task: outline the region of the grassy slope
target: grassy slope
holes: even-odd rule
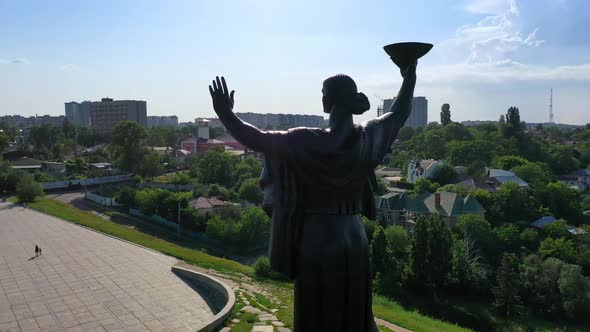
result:
[[[384,298],[380,296],[374,296],[373,303],[373,311],[375,316],[387,321],[392,322],[403,327],[416,331],[433,332],[440,331],[461,332],[470,330],[456,325],[431,318],[423,315],[416,311],[410,311],[405,309],[397,303]]]
[[[141,232],[131,228],[120,225],[85,211],[80,210],[67,204],[47,198],[41,198],[35,202],[27,204],[29,207],[99,231],[152,249],[205,268],[211,268],[218,271],[233,274],[240,273],[253,277],[253,269],[248,266],[229,260],[212,256],[197,250],[189,249]],[[395,302],[379,297],[375,297],[374,304],[374,312],[377,317],[418,332],[423,331],[469,331],[469,330],[422,315],[416,311],[407,311]],[[287,304],[288,308],[277,313],[280,318],[292,322],[292,299]]]

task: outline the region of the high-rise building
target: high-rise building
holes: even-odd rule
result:
[[[72,102],[65,103],[65,115],[68,120],[74,125],[87,126],[91,126],[91,101],[85,101],[81,103],[76,102],[72,101]]]
[[[404,126],[415,128],[420,127],[425,128],[428,122],[428,100],[424,97],[413,97],[412,104],[412,109],[410,114]],[[377,112],[377,116],[382,116],[385,112],[389,112],[395,100],[395,98],[391,99],[384,99],[382,106],[378,107]]]
[[[178,126],[178,117],[174,115],[175,116],[147,116],[147,127],[150,128],[161,126],[171,126],[175,127]]]
[[[145,101],[127,100],[122,100],[116,101],[110,98],[104,98],[99,102],[91,102],[91,125],[94,132],[101,133],[108,133],[119,121],[133,121],[137,122],[143,126],[147,126],[147,107]]]

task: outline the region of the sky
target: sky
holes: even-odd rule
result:
[[[177,115],[180,121],[192,121],[197,117],[214,117],[207,86],[216,75],[225,75],[230,89],[236,90],[235,112],[286,113],[323,115],[321,105],[321,86],[324,79],[339,72],[350,75],[371,101],[371,110],[354,119],[358,122],[374,117],[381,98],[390,98],[396,95],[401,83],[399,71],[381,48],[386,44],[405,41],[420,41],[434,44],[432,51],[419,60],[415,95],[428,97],[430,121],[438,121],[441,104],[450,103],[453,120],[495,120],[511,106],[519,107],[522,120],[529,122],[548,122],[549,96],[552,87],[555,122],[585,125],[590,119],[590,0],[414,0],[410,1],[278,0],[154,1],[150,0],[52,1],[0,0],[0,115],[17,114],[28,116],[37,114],[64,115],[64,102],[92,100],[103,98],[147,100],[148,115]]]

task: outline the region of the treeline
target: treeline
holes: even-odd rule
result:
[[[464,166],[474,171],[481,170],[482,165],[501,168],[506,166],[497,162],[499,157],[508,156],[517,156],[531,163],[523,172],[532,171],[538,172],[542,170],[550,178],[567,173],[580,167],[585,168],[590,165],[590,128],[586,128],[569,131],[560,131],[554,128],[544,128],[540,127],[530,131],[525,131],[525,125],[521,123],[517,108],[511,108],[505,118],[503,115],[498,125],[490,124],[485,124],[474,127],[466,127],[458,123],[451,122],[444,126],[436,123],[431,123],[423,130],[419,128],[415,129],[407,127],[402,128],[398,136],[399,142],[393,146],[393,157],[392,166],[407,170],[408,163],[412,158],[433,159],[442,160],[446,163],[453,166]],[[577,141],[575,145],[566,145],[561,142],[568,140]]]
[[[477,215],[463,215],[450,231],[438,216],[418,217],[412,237],[403,226],[386,226],[366,219],[362,220],[370,242],[370,249],[374,280],[374,291],[384,296],[416,306],[416,294],[434,300],[418,307],[423,311],[477,330],[490,330],[496,325],[495,319],[484,311],[465,308],[457,309],[448,297],[467,297],[485,304],[492,302],[496,313],[507,318],[526,322],[532,314],[577,322],[589,320],[586,314],[590,308],[590,278],[590,225],[581,226],[584,233],[574,235],[569,232],[564,220],[548,225],[542,230],[511,224],[494,227],[482,217]]]

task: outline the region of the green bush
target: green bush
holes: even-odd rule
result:
[[[136,205],[136,199],[137,191],[134,187],[124,186],[126,187],[122,187],[115,197],[117,202],[126,206],[132,206]]]
[[[254,247],[268,240],[270,233],[270,220],[261,208],[257,207],[251,207],[243,211],[239,219],[227,218],[223,218],[219,215],[215,215],[208,220],[206,233],[210,238],[242,247]]]
[[[33,177],[27,174],[23,174],[20,179],[16,187],[16,193],[18,201],[22,203],[25,202],[34,202],[36,198],[44,194],[43,190],[39,183],[34,180]]]
[[[258,258],[253,265],[254,271],[256,278],[261,279],[270,279],[284,281],[288,279],[286,276],[273,270],[270,265],[270,261],[267,256],[263,256]]]

